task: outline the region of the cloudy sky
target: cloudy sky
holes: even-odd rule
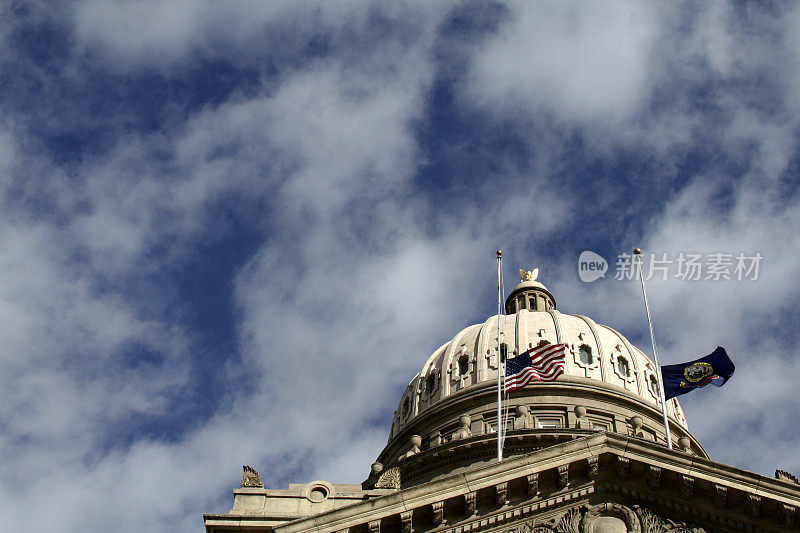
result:
[[[800,9],[795,3],[561,2],[275,2],[144,2],[4,3],[0,17],[0,507],[6,529],[33,531],[201,531],[203,512],[227,512],[244,463],[258,468],[268,488],[317,479],[358,484],[381,449],[402,390],[430,353],[460,330],[495,313],[495,249],[504,249],[507,290],[519,267],[537,268],[564,313],[581,313],[616,328],[649,353],[649,337],[637,280],[615,280],[617,257],[637,246],[675,263],[648,284],[662,363],[678,363],[726,346],[737,365],[737,375],[722,389],[696,391],[683,400],[690,426],[714,459],[770,476],[777,467],[800,473],[798,360],[800,108]],[[607,276],[587,284],[578,278],[577,258],[590,249],[608,260]],[[701,280],[679,277],[677,259],[682,253],[700,256]],[[758,275],[735,276],[737,255],[761,257]],[[733,279],[706,279],[714,261]]]

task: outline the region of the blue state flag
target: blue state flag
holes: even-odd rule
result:
[[[664,386],[665,398],[669,399],[689,392],[697,388],[704,387],[710,383],[720,388],[734,374],[735,366],[728,356],[724,348],[718,347],[711,354],[691,362],[673,365],[667,365],[661,367]]]

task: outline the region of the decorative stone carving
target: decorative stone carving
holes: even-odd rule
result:
[[[435,502],[432,504],[433,518],[433,524],[438,526],[442,524],[444,517],[444,502],[442,501],[440,502]]]
[[[753,494],[748,494],[746,502],[746,510],[748,514],[754,517],[758,517],[760,513],[760,509],[761,497]]]
[[[629,476],[630,468],[630,459],[619,456],[616,456],[615,466],[617,473],[620,478],[625,479]]]
[[[243,464],[243,473],[242,478],[241,487],[248,487],[263,488],[264,486],[259,474],[256,470],[249,466]]]
[[[661,479],[662,469],[658,467],[652,465],[648,465],[648,483],[650,487],[656,489],[660,487],[661,483]]]
[[[795,483],[800,483],[796,477],[792,474],[788,472],[783,470],[777,469],[775,472],[775,478],[781,480],[791,481]]]
[[[567,487],[569,483],[569,464],[566,464],[558,466],[558,485],[559,489],[563,489]]]
[[[506,482],[495,485],[496,491],[496,502],[498,506],[503,506],[508,503],[507,496],[507,488],[508,486]]]
[[[515,430],[532,428],[533,426],[530,419],[530,415],[528,406],[524,405],[517,406],[515,411],[514,426]]]
[[[592,506],[582,517],[580,521],[580,530],[575,529],[581,533],[595,531],[595,523],[602,519],[609,520],[613,520],[618,523],[620,522],[624,523],[625,529],[628,533],[641,533],[642,530],[639,518],[633,510],[623,505],[615,503],[605,503]]]
[[[598,457],[595,456],[587,458],[587,478],[592,480],[597,478],[599,468],[599,464]]]
[[[407,458],[419,453],[421,450],[420,448],[422,441],[421,437],[418,435],[412,435],[409,439],[409,443],[411,446],[410,450],[404,454],[401,458]]]
[[[576,508],[569,509],[560,519],[556,524],[553,530],[558,533],[581,533],[580,526],[582,515],[582,507],[574,507]]]
[[[727,495],[728,491],[727,487],[718,484],[714,484],[714,504],[718,507],[725,508],[727,505]]]
[[[454,441],[471,437],[472,433],[470,429],[471,419],[468,415],[462,415],[459,419],[459,423],[460,427],[453,433],[451,437],[451,441]]]
[[[436,430],[430,434],[430,440],[429,438],[430,446],[431,448],[436,447],[442,444],[443,440],[440,431]]]
[[[401,533],[411,533],[413,528],[412,517],[413,519],[413,511],[406,511],[401,513]]]
[[[380,533],[381,525],[381,521],[379,520],[373,520],[375,521],[370,521],[368,524],[368,530],[372,533]]]
[[[401,473],[399,467],[394,467],[388,470],[387,470],[381,474],[378,480],[375,484],[374,488],[379,489],[390,489],[399,490],[401,487]]]
[[[641,430],[643,423],[642,418],[638,416],[633,416],[630,420],[632,435],[638,437],[643,438],[644,434]]]
[[[796,510],[795,506],[790,505],[786,504],[781,504],[781,523],[784,527],[789,528],[794,528]]]
[[[678,444],[681,450],[682,450],[687,453],[691,454],[693,453],[691,449],[691,441],[688,437],[684,436],[683,436],[678,439]]]
[[[579,405],[574,408],[576,419],[575,427],[579,429],[591,429],[591,422],[586,417],[587,411],[585,406]]]
[[[675,522],[671,520],[666,520],[655,514],[650,509],[635,505],[634,504],[633,509],[636,513],[641,523],[641,531],[644,533],[706,533],[704,529],[695,525],[685,523]]]
[[[476,492],[468,492],[464,494],[465,504],[465,512],[467,516],[471,516],[476,514],[477,510],[476,505]]]
[[[527,476],[527,493],[528,497],[535,497],[539,495],[539,473],[534,473]]]
[[[682,475],[680,485],[680,492],[683,497],[688,498],[693,498],[695,479],[690,476]]]

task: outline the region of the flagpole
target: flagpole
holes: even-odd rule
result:
[[[496,251],[497,264],[498,286],[497,341],[497,366],[498,372],[497,395],[497,448],[498,462],[502,461],[502,397],[502,370],[500,344],[500,327],[502,299],[501,274],[502,270],[502,250]]]
[[[642,250],[636,247],[633,252],[638,268],[639,276],[641,283],[646,311],[649,327],[658,380],[659,384],[659,392],[668,448],[673,449],[672,444],[667,413],[664,386],[661,372],[661,368],[658,357],[651,315],[645,287],[645,280],[642,271],[642,261],[641,256]]]

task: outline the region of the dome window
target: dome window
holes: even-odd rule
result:
[[[653,394],[657,396],[659,396],[659,389],[658,380],[656,376],[651,374],[649,377],[649,381],[650,389]]]
[[[469,360],[468,355],[464,354],[458,359],[459,374],[462,376],[466,375],[469,371]]]
[[[500,345],[500,356],[501,362],[505,362],[507,358],[508,350],[507,345],[503,343],[503,344]]]
[[[550,342],[546,340],[542,340],[536,345],[538,346],[542,346],[550,344]]]
[[[626,378],[630,376],[629,364],[627,360],[623,357],[617,357],[617,365],[618,371],[622,376]]]
[[[410,410],[410,401],[408,397],[406,397],[403,402],[401,411],[402,415],[402,418],[407,418]]]
[[[593,358],[591,348],[584,344],[579,347],[579,358],[582,363],[586,365],[593,365]]]
[[[436,386],[436,378],[435,374],[431,373],[426,379],[426,392],[429,397],[434,391]]]

